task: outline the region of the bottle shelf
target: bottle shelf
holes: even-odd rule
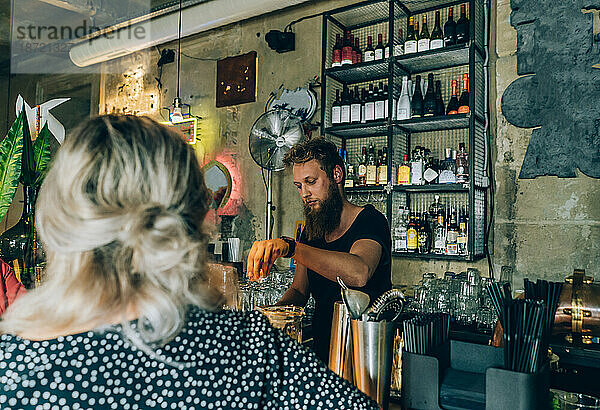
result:
[[[360,193],[365,192],[363,193],[380,192],[384,192],[384,190],[385,186],[378,185],[374,186],[363,186],[347,187],[343,190],[347,193]]]
[[[380,120],[378,121],[366,124],[348,124],[332,126],[325,129],[325,132],[335,136],[347,138],[351,138],[372,137],[387,134],[389,125],[387,120]]]
[[[448,68],[465,65],[469,65],[469,52],[470,48],[469,44],[461,44],[427,51],[418,53],[403,55],[395,57],[395,63],[404,73],[409,74]]]
[[[438,193],[451,192],[469,192],[469,187],[468,183],[464,184],[454,183],[456,184],[442,184],[420,185],[397,185],[393,186],[393,191],[398,192],[406,192],[411,193],[422,192],[433,193],[440,192]]]
[[[391,256],[413,259],[445,260],[462,261],[471,261],[475,260],[480,259],[480,257],[476,257],[456,255],[448,255],[429,253],[426,254],[409,252],[399,252],[393,251]]]
[[[405,120],[394,121],[393,125],[406,132],[415,132],[436,131],[467,128],[469,127],[470,113],[465,114],[459,114],[439,116],[416,118]]]
[[[389,65],[388,58],[374,61],[364,62],[357,64],[329,68],[325,70],[325,74],[331,78],[343,84],[350,84],[384,79],[388,77],[388,69]]]

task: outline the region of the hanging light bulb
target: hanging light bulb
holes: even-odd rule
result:
[[[180,97],[180,81],[181,59],[181,42],[182,20],[182,0],[179,0],[179,12],[178,31],[178,35],[177,76],[177,87],[176,91],[177,93],[173,103],[173,110],[170,117],[170,122],[175,123],[180,122],[184,120],[182,109],[182,101]]]
[[[179,97],[175,97],[173,104],[173,110],[170,117],[170,122],[175,123],[183,121],[184,119],[182,111],[182,105],[181,100]]]

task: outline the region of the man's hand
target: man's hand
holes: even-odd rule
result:
[[[254,281],[267,277],[276,259],[287,254],[289,245],[283,240],[278,238],[274,239],[254,242],[247,258],[247,275],[250,280]]]

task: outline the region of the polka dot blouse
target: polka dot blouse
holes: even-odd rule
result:
[[[336,376],[311,352],[269,325],[268,321],[261,313],[208,312],[193,307],[188,313],[185,327],[172,341],[148,354],[135,347],[123,334],[120,326],[110,326],[101,331],[87,332],[45,341],[31,341],[10,335],[0,335],[0,409],[145,409],[149,408],[168,409],[378,409],[376,404],[346,381]]]

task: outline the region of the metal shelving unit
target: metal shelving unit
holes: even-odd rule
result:
[[[345,189],[352,197],[375,194],[386,195],[385,207],[388,220],[392,226],[399,205],[412,206],[432,199],[436,193],[454,204],[465,205],[469,208],[468,245],[469,256],[463,256],[393,252],[393,256],[422,259],[461,260],[472,261],[485,256],[485,239],[487,203],[487,189],[484,185],[485,141],[484,102],[488,92],[485,88],[483,63],[486,50],[484,44],[484,15],[483,0],[450,1],[446,0],[368,0],[327,12],[323,19],[322,58],[322,133],[348,152],[349,161],[358,154],[361,146],[372,140],[388,146],[388,181],[392,181],[393,165],[401,162],[402,155],[410,152],[417,145],[425,145],[439,158],[446,146],[455,148],[463,141],[468,149],[470,178],[467,184],[408,185],[355,187]],[[391,119],[365,124],[331,125],[331,106],[336,94],[345,85],[351,87],[381,82],[389,87],[388,109],[390,114],[400,94],[402,76],[420,75],[424,78],[432,71],[436,79],[442,81],[443,98],[446,105],[450,98],[452,79],[460,80],[461,73],[469,73],[470,113],[396,121]],[[442,25],[447,18],[447,7],[466,4],[470,27],[470,39],[468,43],[424,52],[394,57],[391,48],[389,59],[331,68],[332,50],[336,36],[350,30],[360,40],[362,50],[366,45],[366,38],[371,35],[375,41],[378,33],[382,33],[392,48],[396,41],[399,27],[405,30],[409,17],[427,14],[428,20],[433,22],[435,12],[440,10]]]

